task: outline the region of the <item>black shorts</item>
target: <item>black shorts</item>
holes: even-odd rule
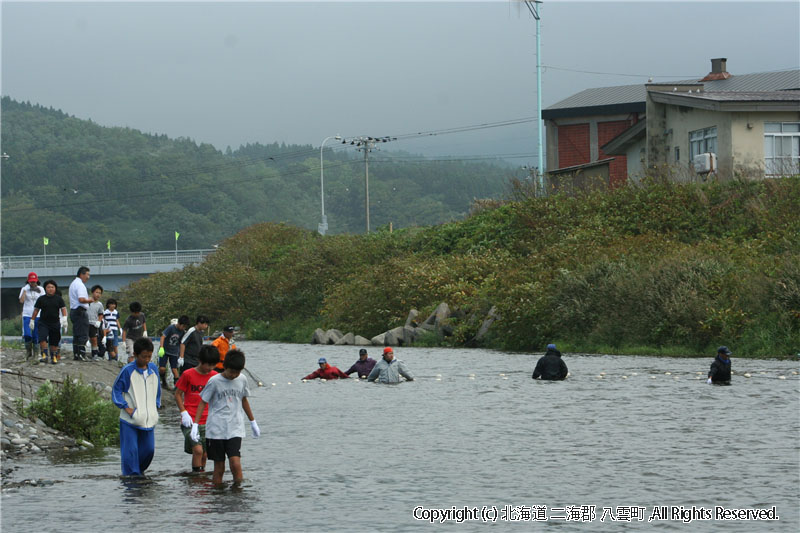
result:
[[[37,328],[39,340],[40,342],[47,341],[49,346],[58,347],[61,340],[61,328],[59,324],[47,324],[39,320]]]
[[[89,338],[98,338],[99,328],[95,326],[90,324],[89,327]]]
[[[237,437],[230,439],[206,439],[206,447],[208,459],[215,461],[225,461],[226,454],[228,458],[241,456],[240,450],[242,438]]]

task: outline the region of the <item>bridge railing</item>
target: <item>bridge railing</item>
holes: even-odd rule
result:
[[[200,249],[198,250],[119,252],[105,253],[37,255],[23,256],[6,256],[0,257],[0,263],[4,269],[27,269],[64,267],[97,266],[157,265],[170,264],[184,264],[199,263],[216,250],[210,249]]]

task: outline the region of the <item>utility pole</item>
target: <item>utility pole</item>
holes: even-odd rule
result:
[[[546,166],[543,156],[543,144],[542,140],[543,134],[543,124],[541,115],[542,111],[542,94],[541,71],[541,35],[540,18],[541,0],[526,0],[525,3],[536,22],[536,50],[537,62],[536,66],[537,72],[537,96],[538,148],[539,184],[540,194],[544,194],[544,177]]]
[[[355,145],[357,150],[363,151],[364,155],[365,175],[365,209],[366,233],[370,234],[370,214],[369,191],[369,152],[375,149],[375,144],[381,142],[388,142],[392,140],[396,140],[396,138],[384,137],[377,138],[375,137],[363,137],[354,138],[350,144]]]

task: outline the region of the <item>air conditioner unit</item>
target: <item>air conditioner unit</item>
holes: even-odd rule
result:
[[[695,172],[702,174],[705,173],[715,172],[717,169],[717,157],[715,153],[704,153],[696,155],[693,159],[693,164]]]

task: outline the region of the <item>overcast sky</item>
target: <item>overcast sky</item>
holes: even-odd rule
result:
[[[132,127],[146,132],[186,137],[224,149],[249,142],[318,144],[333,134],[385,136],[536,116],[535,22],[520,2],[499,0],[479,3],[430,2],[216,3],[34,3],[2,2],[2,95],[51,107],[104,125]],[[705,76],[712,58],[728,57],[728,71],[739,74],[800,67],[800,2],[548,2],[542,5],[543,102],[545,107],[585,88],[640,83]],[[435,155],[536,154],[535,122],[523,125],[395,142],[391,148]],[[536,164],[533,157],[515,159],[521,164]]]

